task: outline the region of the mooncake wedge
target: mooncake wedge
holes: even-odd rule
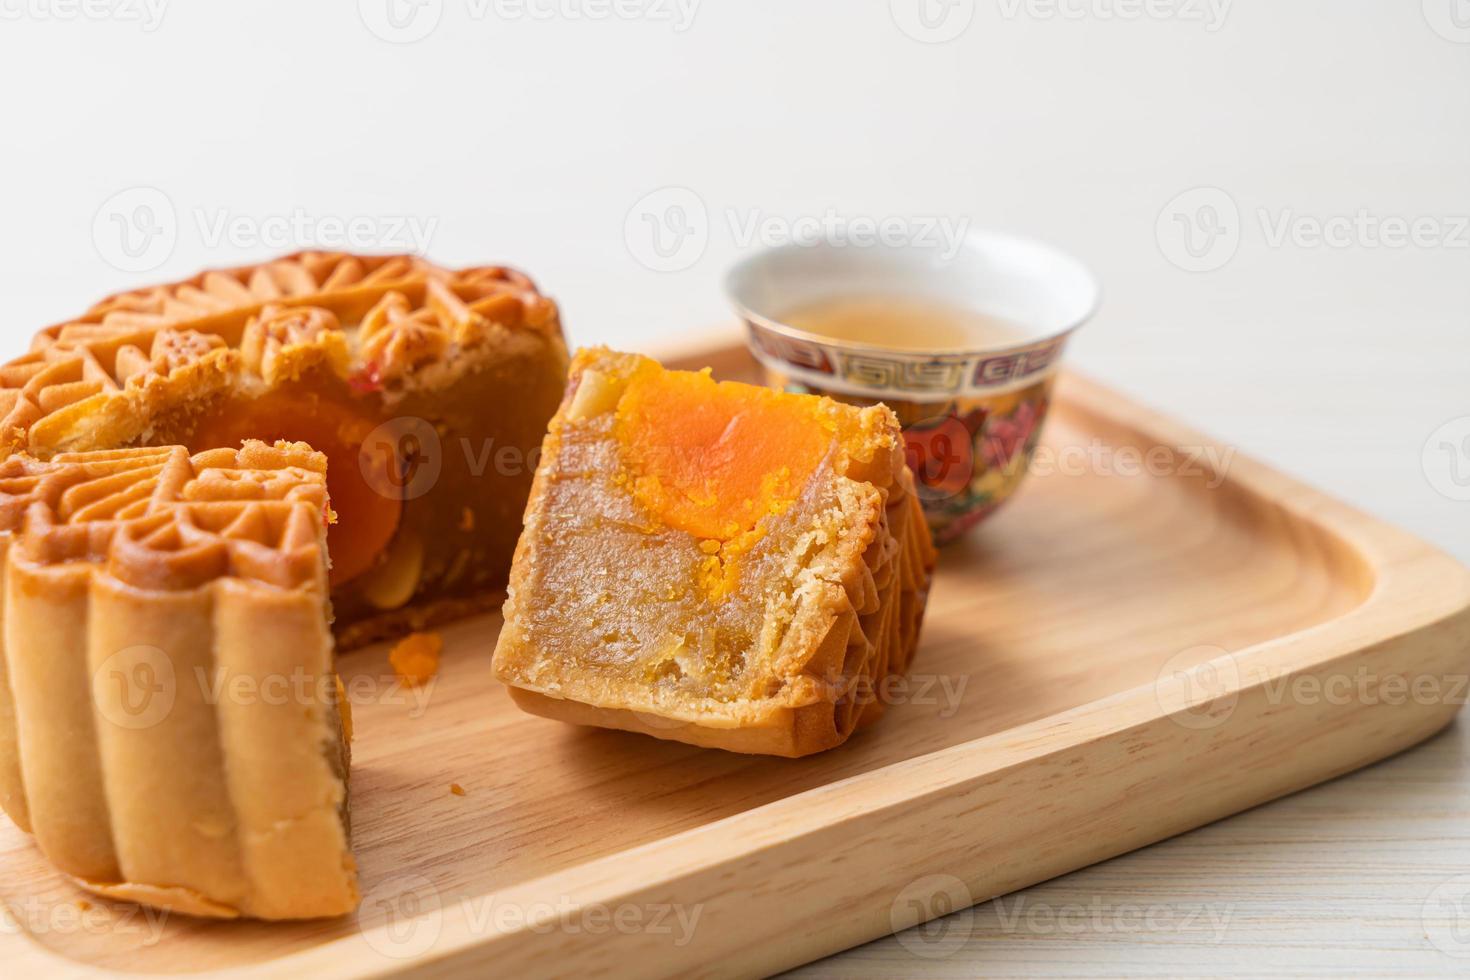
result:
[[[179,445],[191,451],[239,447],[244,439],[304,441],[328,456],[332,495],[340,520],[330,531],[332,594],[339,645],[349,647],[499,604],[542,436],[564,386],[567,357],[556,307],[524,274],[500,266],[447,270],[415,257],[306,252],[257,265],[205,272],[189,280],[110,297],[79,318],[40,331],[28,352],[0,367],[0,457],[17,450],[43,460],[68,452]]]
[[[710,379],[708,373],[668,371],[649,358],[592,348],[576,354],[564,399],[549,428],[513,567],[493,668],[523,710],[572,723],[607,727],[740,752],[798,757],[837,746],[883,711],[881,681],[906,672],[916,646],[934,557],[903,455],[901,433],[892,411]]]
[[[201,916],[289,919],[340,915],[356,907],[359,892],[349,842],[345,704],[333,669],[324,538],[329,517],[324,456],[301,444],[250,444],[191,455],[180,446],[59,454],[43,461],[18,452],[0,463],[0,566],[4,614],[0,683],[0,803],[57,868],[97,894]]]

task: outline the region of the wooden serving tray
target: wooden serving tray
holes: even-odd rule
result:
[[[882,721],[837,750],[802,760],[744,757],[621,733],[568,727],[517,712],[488,669],[498,618],[486,617],[447,628],[443,672],[422,702],[395,687],[381,647],[344,657],[344,677],[355,706],[354,832],[365,897],[356,917],[312,923],[207,922],[88,900],[51,870],[24,834],[0,820],[1,897],[11,913],[0,946],[7,971],[186,973],[225,969],[245,976],[363,976],[406,973],[587,976],[742,975],[783,969],[1142,846],[1359,767],[1421,741],[1454,717],[1470,670],[1470,573],[1430,547],[1073,375],[1062,379],[1043,442],[1058,465],[1033,477],[998,516],[943,553],[913,678]],[[697,357],[728,376],[749,370],[743,352],[717,351]]]

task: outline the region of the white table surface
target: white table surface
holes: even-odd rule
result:
[[[1470,27],[1466,0],[1214,0],[1063,0],[1064,16],[1045,0],[928,0],[931,29],[915,18],[917,0],[748,0],[744,3],[635,0],[635,20],[574,15],[576,0],[529,0],[536,17],[470,0],[424,0],[387,28],[382,2],[230,4],[153,0],[156,21],[134,0],[101,0],[99,16],[36,0],[0,1],[0,280],[7,301],[0,342],[17,350],[36,327],[66,317],[100,294],[323,242],[335,223],[366,218],[371,247],[401,247],[410,224],[426,231],[429,254],[449,263],[507,261],[529,270],[562,302],[572,339],[655,351],[725,317],[718,284],[753,218],[787,228],[830,211],[843,220],[940,217],[1052,239],[1092,263],[1106,286],[1105,307],[1069,352],[1073,364],[1470,561],[1470,391],[1470,101]],[[1470,901],[1458,906],[1459,933],[1427,925],[1422,910],[1444,880],[1470,872],[1470,744],[1460,728],[1397,760],[1015,896],[1031,910],[1005,918],[993,904],[964,914],[970,936],[944,958],[924,958],[893,937],[806,968],[809,975],[1470,973]],[[1204,257],[1209,271],[1189,271],[1171,209],[1221,200],[1180,194],[1205,186],[1227,194],[1225,245]],[[645,220],[673,222],[672,202],[705,244],[658,271]],[[1364,215],[1339,247],[1274,235],[1284,219],[1299,234]],[[1420,244],[1383,245],[1383,222],[1428,220]],[[1220,933],[1183,926],[1191,910],[1226,917]],[[1115,927],[1141,907],[1157,927]],[[126,253],[128,228],[161,230]],[[1085,927],[1047,930],[1048,914]]]

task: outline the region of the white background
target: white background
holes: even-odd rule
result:
[[[165,1],[158,21],[136,0],[0,0],[0,274],[5,300],[0,342],[18,352],[34,329],[77,312],[104,293],[308,246],[332,222],[364,217],[391,249],[395,217],[432,227],[429,255],[447,264],[505,262],[524,268],[560,301],[572,340],[658,351],[728,319],[718,285],[752,216],[790,224],[805,216],[944,218],[1044,237],[1080,255],[1104,281],[1104,309],[1071,348],[1072,364],[1469,559],[1470,469],[1470,232],[1454,220],[1470,214],[1470,3],[1465,0],[1176,0],[1066,0],[1060,14],[1044,0],[925,0],[934,30],[916,28],[919,0],[685,0],[618,0],[644,17],[605,17],[573,0],[401,2],[401,32],[386,21],[387,0]],[[1234,209],[1208,271],[1187,271],[1170,202],[1199,187],[1219,188]],[[1302,226],[1363,212],[1370,221],[1428,219],[1442,242],[1385,248],[1375,232],[1352,231],[1345,247],[1270,239],[1282,219]],[[675,272],[650,270],[642,209],[680,201],[695,233]],[[121,252],[118,220],[162,231],[138,257]],[[294,215],[306,224],[278,246],[249,240]],[[209,241],[221,218],[242,229],[235,245]],[[1172,207],[1198,219],[1199,194]],[[645,197],[674,186],[692,195]]]

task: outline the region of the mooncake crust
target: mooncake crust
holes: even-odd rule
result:
[[[16,453],[0,464],[0,539],[5,613],[0,722],[0,800],[15,823],[32,833],[51,863],[92,891],[196,915],[277,919],[339,915],[356,907],[358,893],[347,825],[347,760],[328,620],[324,531],[329,518],[324,457],[302,444],[248,442],[242,448],[189,454],[179,447],[59,454],[47,461]]]
[[[557,307],[522,273],[498,265],[450,271],[415,256],[366,256],[310,250],[265,263],[203,272],[189,280],[116,294],[96,304],[82,316],[38,331],[28,353],[0,367],[0,453],[22,449],[42,459],[58,452],[121,448],[145,436],[159,415],[230,389],[277,385],[323,365],[361,389],[394,400],[415,389],[443,385],[444,376],[475,349],[513,331],[527,330],[560,340]]]

